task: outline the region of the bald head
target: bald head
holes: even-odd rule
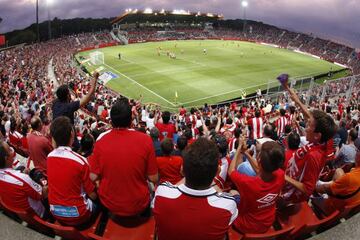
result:
[[[40,118],[36,116],[32,118],[31,121],[31,128],[34,130],[40,131],[42,127],[42,122]]]

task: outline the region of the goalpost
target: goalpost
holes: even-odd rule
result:
[[[94,51],[96,52],[91,52],[90,55],[90,62],[94,65],[100,65],[104,64],[104,55],[103,53],[99,51]]]

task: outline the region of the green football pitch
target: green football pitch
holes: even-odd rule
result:
[[[205,103],[213,104],[242,96],[244,93],[249,94],[253,93],[259,88],[266,89],[269,81],[274,82],[277,76],[282,73],[287,73],[294,77],[314,76],[319,74],[341,69],[341,67],[325,61],[284,49],[247,42],[212,40],[190,40],[186,41],[171,41],[143,43],[97,49],[92,51],[100,51],[104,53],[104,64],[94,66],[87,60],[91,51],[83,52],[76,55],[89,72],[97,71],[109,73],[111,77],[106,82],[107,87],[127,97],[138,99],[141,94],[144,102],[153,102],[169,109],[175,109],[182,105],[186,107],[197,106]],[[168,52],[176,54],[176,60],[166,56]]]

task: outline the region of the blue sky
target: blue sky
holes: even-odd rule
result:
[[[308,33],[313,33],[321,37],[341,42],[355,47],[360,48],[360,0],[248,0],[249,4],[246,14],[248,19],[256,20],[297,31]],[[183,9],[193,11],[220,13],[224,14],[225,18],[232,19],[243,17],[243,10],[241,7],[241,0],[161,0],[154,1],[145,0],[51,0],[50,12],[52,17],[66,18],[83,17],[105,17],[116,16],[120,14],[127,8],[134,8],[143,9],[147,7],[155,9],[164,9],[168,10],[177,9]],[[0,32],[3,33],[15,29],[20,29],[29,25],[35,21],[35,4],[36,0],[0,0],[0,17],[4,19],[0,26]],[[46,0],[39,0],[40,6],[40,21],[47,19]]]

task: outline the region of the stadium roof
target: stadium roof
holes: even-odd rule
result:
[[[160,10],[153,10],[149,8],[144,10],[132,9],[126,9],[125,13],[121,15],[114,19],[111,23],[114,24],[124,22],[130,23],[137,22],[159,22],[166,21],[170,22],[175,21],[184,21],[207,22],[211,22],[222,19],[224,18],[222,14],[205,13],[185,11],[186,10],[181,10],[165,11],[164,9]]]

